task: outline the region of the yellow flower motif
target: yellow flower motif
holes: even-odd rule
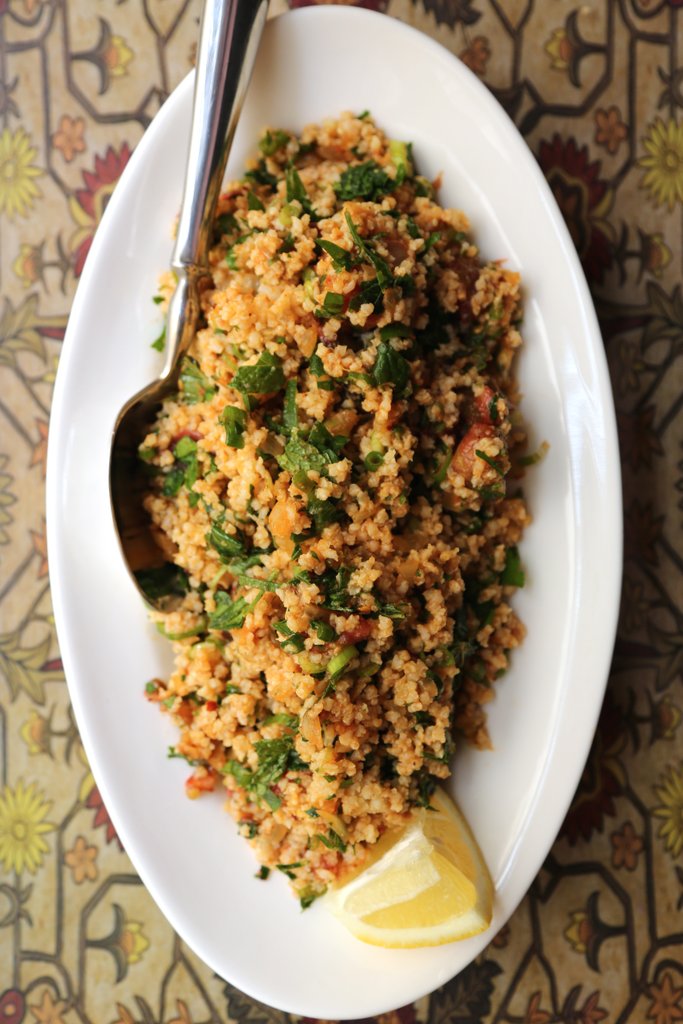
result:
[[[585,954],[587,950],[587,940],[589,936],[590,928],[588,920],[588,916],[584,910],[573,911],[570,916],[570,923],[564,931],[564,936],[575,951],[581,954]]]
[[[670,766],[660,785],[654,787],[661,804],[653,810],[653,816],[663,820],[658,833],[659,837],[665,840],[665,847],[674,859],[678,857],[683,849],[683,761],[677,770]]]
[[[683,203],[683,124],[679,125],[671,118],[666,124],[659,116],[650,127],[649,133],[644,140],[644,145],[647,155],[640,158],[639,165],[647,170],[640,184],[649,191],[656,206],[667,205],[670,211],[674,208],[676,201]]]
[[[554,30],[544,47],[545,51],[551,58],[551,67],[556,70],[563,71],[567,70],[574,51],[572,44],[568,38],[564,28],[559,28]]]
[[[118,944],[122,950],[129,965],[134,964],[140,961],[145,951],[149,948],[150,942],[144,934],[142,930],[142,924],[138,922],[126,920],[121,933],[119,937]]]
[[[0,135],[0,214],[5,212],[13,220],[16,213],[26,218],[34,204],[34,200],[43,194],[33,179],[44,174],[43,170],[32,163],[38,153],[23,128],[19,128],[13,133],[6,127]]]
[[[21,727],[20,734],[27,746],[30,756],[45,753],[51,754],[51,724],[49,718],[45,718],[32,708],[28,718]]]
[[[112,35],[102,55],[106,66],[109,72],[112,77],[121,77],[128,74],[128,66],[133,58],[133,52],[127,45],[124,39],[118,35]]]
[[[44,855],[49,848],[42,835],[55,829],[56,825],[44,820],[53,804],[44,800],[44,794],[32,783],[26,787],[20,778],[15,789],[6,785],[0,800],[0,859],[6,872],[13,870],[19,875],[25,868],[33,875],[42,864]]]

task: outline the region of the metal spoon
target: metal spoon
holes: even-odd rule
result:
[[[110,465],[110,490],[113,516],[125,563],[146,601],[159,608],[164,604],[145,571],[162,565],[168,560],[155,540],[152,526],[142,507],[142,496],[149,486],[136,451],[163,400],[177,389],[179,362],[193,339],[200,312],[201,289],[209,279],[208,258],[211,226],[229,152],[252,71],[267,12],[268,0],[206,0],[201,23],[188,158],[176,240],[171,265],[177,276],[178,284],[169,304],[166,331],[166,358],[159,378],[132,397],[120,411],[114,427]]]

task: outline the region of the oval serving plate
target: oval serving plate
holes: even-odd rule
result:
[[[524,350],[518,370],[532,446],[547,439],[550,453],[523,483],[534,519],[521,547],[528,583],[514,600],[529,633],[488,712],[493,752],[459,751],[451,787],[479,840],[497,888],[492,929],[481,937],[433,949],[387,951],[366,946],[351,938],[319,903],[303,914],[282,878],[255,880],[256,862],[216,795],[193,803],[184,796],[185,765],[164,758],[176,730],[142,697],[145,682],[170,670],[170,648],[154,630],[122,563],[111,519],[108,489],[109,448],[114,417],[125,400],[158,372],[160,357],[149,346],[161,327],[152,299],[158,275],[170,262],[172,224],[180,198],[191,104],[192,78],[186,79],[169,99],[137,148],[103,217],[74,301],[56,385],[49,442],[48,531],[55,617],[70,692],[87,755],[119,835],[147,888],[177,931],[212,969],[251,996],[292,1013],[332,1019],[372,1016],[412,1001],[443,984],[470,962],[508,918],[526,891],[560,827],[585,761],[603,695],[615,629],[621,566],[620,478],[613,407],[600,335],[586,284],[566,228],[538,167],[510,120],[476,77],[437,43],[394,19],[358,9],[334,6],[293,11],[268,24],[228,170],[237,177],[265,125],[294,129],[344,110],[368,109],[390,136],[413,141],[417,166],[428,177],[444,172],[440,202],[466,210],[484,257],[504,259],[522,274],[525,291]]]

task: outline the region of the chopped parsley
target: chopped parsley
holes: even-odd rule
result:
[[[353,258],[351,253],[342,247],[328,240],[322,239],[318,239],[316,243],[323,250],[331,257],[334,269],[338,271],[343,270],[349,270],[353,265]]]
[[[139,570],[134,574],[139,587],[150,600],[154,601],[167,596],[183,596],[190,590],[187,573],[180,567],[170,563],[166,563],[161,567]]]
[[[289,141],[290,137],[287,133],[281,130],[276,130],[272,132],[268,129],[259,142],[259,148],[266,157],[272,156],[281,149],[286,146]]]
[[[263,591],[259,592],[254,600],[248,602],[243,596],[233,600],[226,591],[219,591],[215,594],[216,610],[208,616],[208,627],[213,630],[226,631],[241,628],[244,624],[246,617],[262,597]]]
[[[197,362],[191,357],[185,356],[180,364],[179,381],[182,386],[182,397],[186,404],[195,404],[209,400],[216,394],[216,387],[212,382],[201,370]]]
[[[247,415],[244,409],[232,406],[226,406],[220,416],[220,421],[225,428],[225,442],[227,446],[242,450],[244,447],[244,434],[246,430]]]
[[[355,199],[377,202],[383,196],[394,189],[396,182],[373,160],[369,160],[360,164],[349,167],[341,175],[339,181],[333,186],[338,199],[342,202]]]
[[[230,386],[242,393],[246,402],[251,395],[264,395],[277,393],[285,387],[285,378],[280,357],[265,350],[260,357],[256,364],[240,367],[230,382]]]
[[[152,348],[159,352],[163,352],[165,347],[166,335],[166,328],[165,324],[160,333],[157,337],[151,344]]]
[[[522,568],[519,552],[516,546],[511,546],[506,551],[506,555],[505,566],[500,578],[501,584],[505,586],[524,587],[525,583],[525,574]]]
[[[270,740],[266,739],[255,741],[254,746],[258,759],[258,768],[253,771],[238,761],[230,759],[222,770],[233,776],[237,784],[263,801],[274,811],[281,805],[281,799],[270,789],[287,771],[304,769],[308,767],[299,757],[294,748],[293,738],[289,736]]]
[[[372,381],[377,387],[388,383],[393,386],[397,397],[402,397],[407,393],[410,379],[410,366],[404,357],[398,352],[393,347],[388,341],[381,341],[377,351],[377,357],[372,373]]]
[[[327,833],[327,835],[322,834],[318,834],[319,839],[327,848],[341,852],[345,852],[347,845],[335,830],[330,828]]]

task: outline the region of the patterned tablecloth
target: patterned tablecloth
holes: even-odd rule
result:
[[[628,1020],[670,1024],[683,1019],[683,728],[683,531],[681,527],[683,404],[683,295],[681,291],[683,202],[683,0],[363,0],[437,38],[483,78],[520,127],[552,187],[586,270],[602,324],[618,414],[624,476],[625,574],[622,612],[610,684],[592,752],[560,836],[521,907],[473,965],[429,998],[384,1016],[384,1023],[423,1021],[595,1024]],[[0,0],[0,504],[0,1022],[113,1024],[282,1020],[287,1016],[256,1004],[212,974],[175,936],[136,876],[117,838],[84,757],[68,701],[51,615],[43,501],[47,433],[52,386],[70,303],[99,219],[127,159],[164,98],[193,64],[200,0]]]

